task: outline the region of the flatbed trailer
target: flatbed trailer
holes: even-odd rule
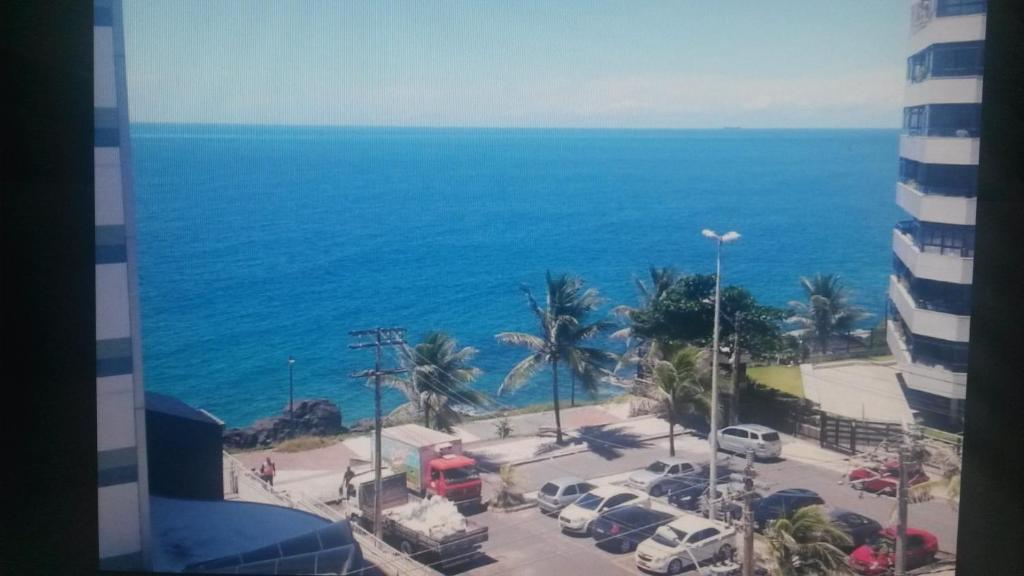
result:
[[[482,544],[489,539],[488,527],[479,525],[466,518],[466,529],[437,539],[424,531],[411,528],[402,522],[398,509],[415,500],[407,488],[405,472],[388,472],[382,477],[381,520],[381,537],[385,542],[421,563],[436,568],[446,568],[471,561],[482,554]],[[345,504],[346,513],[350,518],[368,531],[373,532],[374,480],[371,473],[370,478],[361,480],[355,479],[353,484],[356,490],[354,503],[350,501]]]

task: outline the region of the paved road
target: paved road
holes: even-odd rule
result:
[[[811,464],[784,459],[772,463],[756,463],[755,468],[758,474],[757,483],[765,485],[768,491],[794,487],[807,488],[818,492],[829,505],[849,509],[876,519],[884,526],[890,524],[896,501],[890,497],[878,497],[853,490],[848,484],[841,483],[842,472]],[[527,492],[536,490],[549,479],[569,475],[591,478],[624,472],[644,466],[653,459],[668,454],[667,439],[645,442],[635,447],[599,453],[587,452],[518,466],[515,470],[522,489]],[[957,512],[943,498],[928,502],[910,505],[910,526],[930,530],[938,537],[941,551],[956,552]],[[677,455],[702,463],[708,462],[708,451],[677,450]],[[498,483],[496,476],[488,473],[485,478],[489,485],[485,493]],[[741,458],[731,458],[733,469],[738,471],[744,466]],[[728,462],[730,458],[722,454],[719,462]]]

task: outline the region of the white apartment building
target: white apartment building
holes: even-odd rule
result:
[[[96,364],[99,568],[113,570],[146,570],[151,566],[150,521],[144,386],[143,388],[135,243],[135,229],[121,0],[94,0],[94,159],[96,331]]]
[[[890,278],[887,326],[888,343],[897,360],[909,404],[927,419],[942,418],[957,424],[962,421],[966,385],[973,265],[984,47],[987,0],[912,0],[903,128],[900,138],[899,180],[896,185],[896,201],[909,217],[897,224],[893,232],[893,272]]]

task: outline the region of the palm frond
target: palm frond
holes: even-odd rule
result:
[[[504,332],[496,335],[496,339],[501,343],[526,347],[536,352],[542,351],[545,347],[545,342],[543,339],[531,334],[516,332]]]
[[[499,396],[507,392],[512,392],[524,385],[542,366],[544,362],[544,357],[538,352],[527,357],[518,363],[510,371],[506,376],[496,392]]]

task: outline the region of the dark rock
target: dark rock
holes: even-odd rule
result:
[[[341,411],[332,401],[324,399],[302,400],[294,404],[293,418],[288,417],[288,406],[284,407],[283,415],[259,420],[248,427],[224,430],[223,443],[225,448],[244,449],[269,447],[282,441],[301,436],[332,436],[343,432]]]

